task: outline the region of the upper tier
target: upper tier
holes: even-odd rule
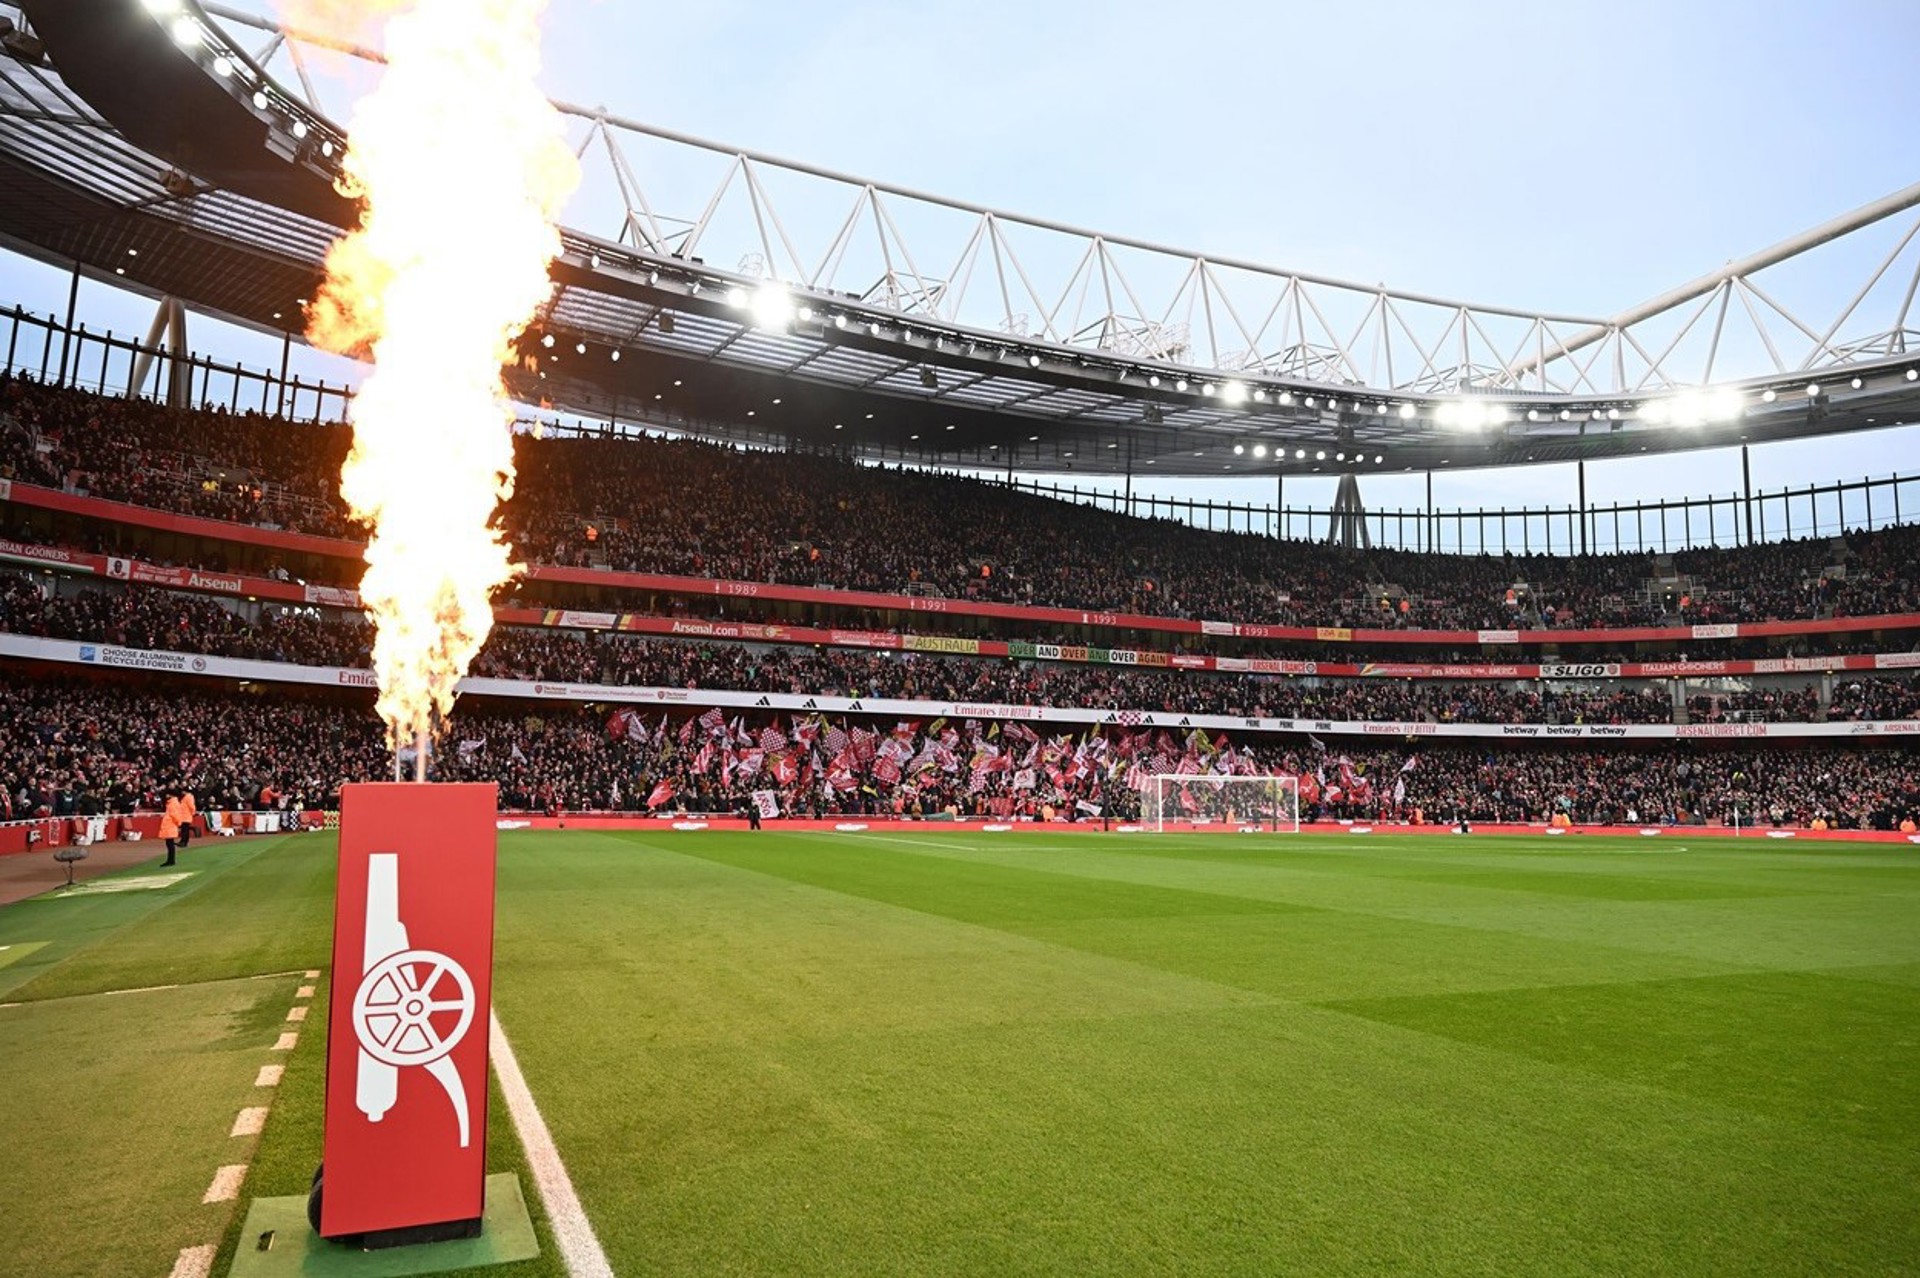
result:
[[[686,442],[520,438],[516,449],[520,476],[502,523],[536,579],[899,611],[995,616],[1045,623],[1310,641],[1487,644],[1651,641],[1885,626],[1865,619],[1920,612],[1920,591],[1909,569],[1920,549],[1912,526],[1817,540],[1651,555],[1477,557],[1352,551],[1246,533],[1218,533],[1041,498],[980,481],[861,467],[827,457],[735,452]],[[216,412],[189,412],[16,381],[0,383],[0,472],[18,503],[334,559],[342,581],[351,581],[361,549],[333,487],[349,439],[346,428]]]

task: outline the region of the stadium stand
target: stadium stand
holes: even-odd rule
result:
[[[827,457],[745,452],[683,441],[521,438],[516,441],[520,480],[506,519],[513,542],[531,560],[552,564],[892,593],[926,591],[953,598],[1191,618],[1213,617],[1307,626],[1454,630],[1696,624],[1894,614],[1920,608],[1920,594],[1907,568],[1920,549],[1913,527],[1661,556],[1462,556],[1375,552],[1366,556],[1263,536],[1212,532],[1040,498],[985,481],[864,467]],[[355,535],[333,491],[346,429],[217,411],[186,412],[11,379],[0,380],[0,477],[181,513],[333,537]]]
[[[1232,672],[1096,667],[928,653],[892,653],[706,640],[649,639],[560,628],[496,627],[472,670],[491,678],[617,685],[1067,706],[1175,713],[1447,723],[1672,723],[1673,699],[1664,682],[1646,681],[1597,690],[1503,681],[1303,678]],[[0,571],[0,633],[317,666],[367,668],[372,632],[359,616],[329,609],[264,609],[253,623],[210,597],[128,584],[49,591],[31,574]],[[1788,687],[1695,695],[1686,700],[1691,722],[1818,722],[1827,718],[1817,687]],[[1844,717],[1908,718],[1916,711],[1910,675],[1849,678]]]
[[[497,780],[503,809],[532,811],[645,810],[731,811],[756,789],[774,789],[787,813],[1039,815],[1045,805],[1070,814],[1080,798],[1097,799],[1122,818],[1138,810],[1125,782],[1144,772],[1292,772],[1300,775],[1303,817],[1446,823],[1455,820],[1544,822],[1560,811],[1582,824],[1748,824],[1803,826],[1820,817],[1836,828],[1891,829],[1920,812],[1920,787],[1901,748],[1883,744],[1772,747],[1684,744],[1655,748],[1436,743],[1349,751],[1115,726],[1049,738],[1017,723],[864,723],[811,716],[663,716],[659,721],[582,706],[515,706],[469,699],[457,708],[434,766],[437,780]],[[384,774],[392,761],[366,700],[345,693],[239,692],[149,678],[137,684],[104,678],[17,680],[0,733],[0,818],[150,810],[163,787],[186,783],[209,809],[330,807],[343,781]]]

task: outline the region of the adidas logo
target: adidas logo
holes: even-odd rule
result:
[[[771,703],[769,697],[762,695],[754,704],[756,708],[765,708],[770,707]]]

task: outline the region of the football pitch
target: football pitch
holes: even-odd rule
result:
[[[593,1228],[617,1274],[1883,1274],[1920,1272],[1920,852],[1904,846],[1629,838],[990,835],[935,824],[913,834],[507,832],[500,839],[495,1007]],[[225,1274],[248,1198],[304,1192],[319,1151],[334,842],[320,834],[194,846],[177,881],[32,900],[0,910],[0,1275],[166,1275],[183,1248],[217,1243],[213,1274]],[[537,1260],[480,1272],[510,1278],[566,1273],[496,1086],[488,1169],[520,1172],[544,1249]],[[202,1203],[219,1167],[245,1164],[237,1200]],[[267,1108],[263,1133],[229,1134],[247,1107]]]

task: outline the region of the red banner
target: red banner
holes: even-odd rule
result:
[[[330,1237],[471,1222],[476,1233],[484,1198],[497,794],[494,784],[429,785],[366,783],[343,786],[327,1064],[321,1234]]]

